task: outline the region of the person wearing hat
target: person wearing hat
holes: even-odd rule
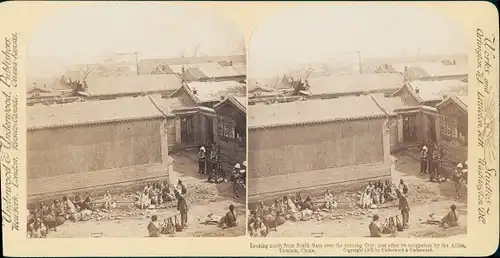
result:
[[[181,217],[181,224],[183,228],[187,228],[188,212],[189,209],[186,201],[183,195],[180,194],[179,191],[176,191],[175,194],[178,201],[177,205],[177,209],[180,213]]]
[[[207,156],[206,152],[205,147],[202,146],[197,154],[199,161],[199,170],[198,172],[200,175],[205,174],[206,166],[206,160]]]
[[[455,185],[457,196],[457,198],[460,198],[461,182],[463,166],[462,163],[458,163],[454,171],[453,178],[454,183],[455,181]]]
[[[241,166],[238,162],[234,167],[232,176],[233,190],[233,198],[238,198],[239,196],[239,186],[238,181],[240,177],[240,174]]]
[[[428,150],[427,146],[424,145],[422,148],[420,156],[421,165],[420,174],[428,173],[427,172],[428,160]]]

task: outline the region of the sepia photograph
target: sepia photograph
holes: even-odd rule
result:
[[[237,237],[246,235],[246,53],[244,36],[233,23],[214,9],[194,6],[128,3],[100,3],[75,5],[57,10],[43,20],[32,30],[27,46],[27,93],[26,97],[27,163],[27,238],[181,237]]]
[[[360,5],[318,6],[309,5],[298,8],[287,8],[264,19],[254,30],[248,45],[248,185],[247,230],[252,237],[384,237],[429,238],[459,237],[467,234],[468,110],[468,52],[466,39],[459,26],[439,13],[423,8],[407,6]]]

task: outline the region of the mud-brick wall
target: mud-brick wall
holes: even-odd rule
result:
[[[322,124],[249,130],[249,196],[256,195],[265,195],[274,192],[286,192],[329,185],[338,183],[376,178],[390,175],[390,166],[387,162],[389,155],[389,141],[390,133],[385,131],[387,125],[383,119],[374,119]]]
[[[177,134],[176,125],[176,119],[178,119],[177,117],[173,116],[167,118],[167,121],[165,126],[167,130],[167,139],[169,148],[173,148],[176,144],[176,137],[177,139],[176,132]]]
[[[168,161],[167,136],[164,120],[137,121],[78,127],[52,128],[43,130],[27,131],[27,166],[28,192],[29,196],[96,187],[104,185],[115,184],[165,175],[168,176]]]

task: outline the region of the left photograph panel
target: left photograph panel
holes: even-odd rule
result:
[[[232,237],[245,236],[246,212],[246,51],[244,38],[232,22],[209,8],[165,4],[103,3],[80,4],[54,12],[50,18],[42,20],[30,35],[27,51],[27,170],[28,238],[178,237]]]

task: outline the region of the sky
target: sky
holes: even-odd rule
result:
[[[318,62],[333,58],[346,62],[357,62],[359,54],[363,58],[410,56],[431,54],[454,54],[467,53],[467,47],[465,39],[460,28],[441,14],[431,10],[417,7],[399,6],[322,6],[294,7],[275,14],[260,22],[252,34],[248,48],[248,77],[256,79],[282,75],[289,69],[299,68],[311,63]]]
[[[123,3],[102,2],[97,5],[72,7],[59,10],[48,18],[40,21],[37,27],[32,30],[27,48],[28,62],[28,74],[32,77],[44,77],[62,74],[68,66],[80,64],[94,63],[104,57],[114,53],[138,52],[139,59],[146,58],[181,57],[181,55],[192,56],[198,44],[198,55],[228,55],[244,51],[244,37],[234,24],[229,20],[210,9],[155,3]]]

